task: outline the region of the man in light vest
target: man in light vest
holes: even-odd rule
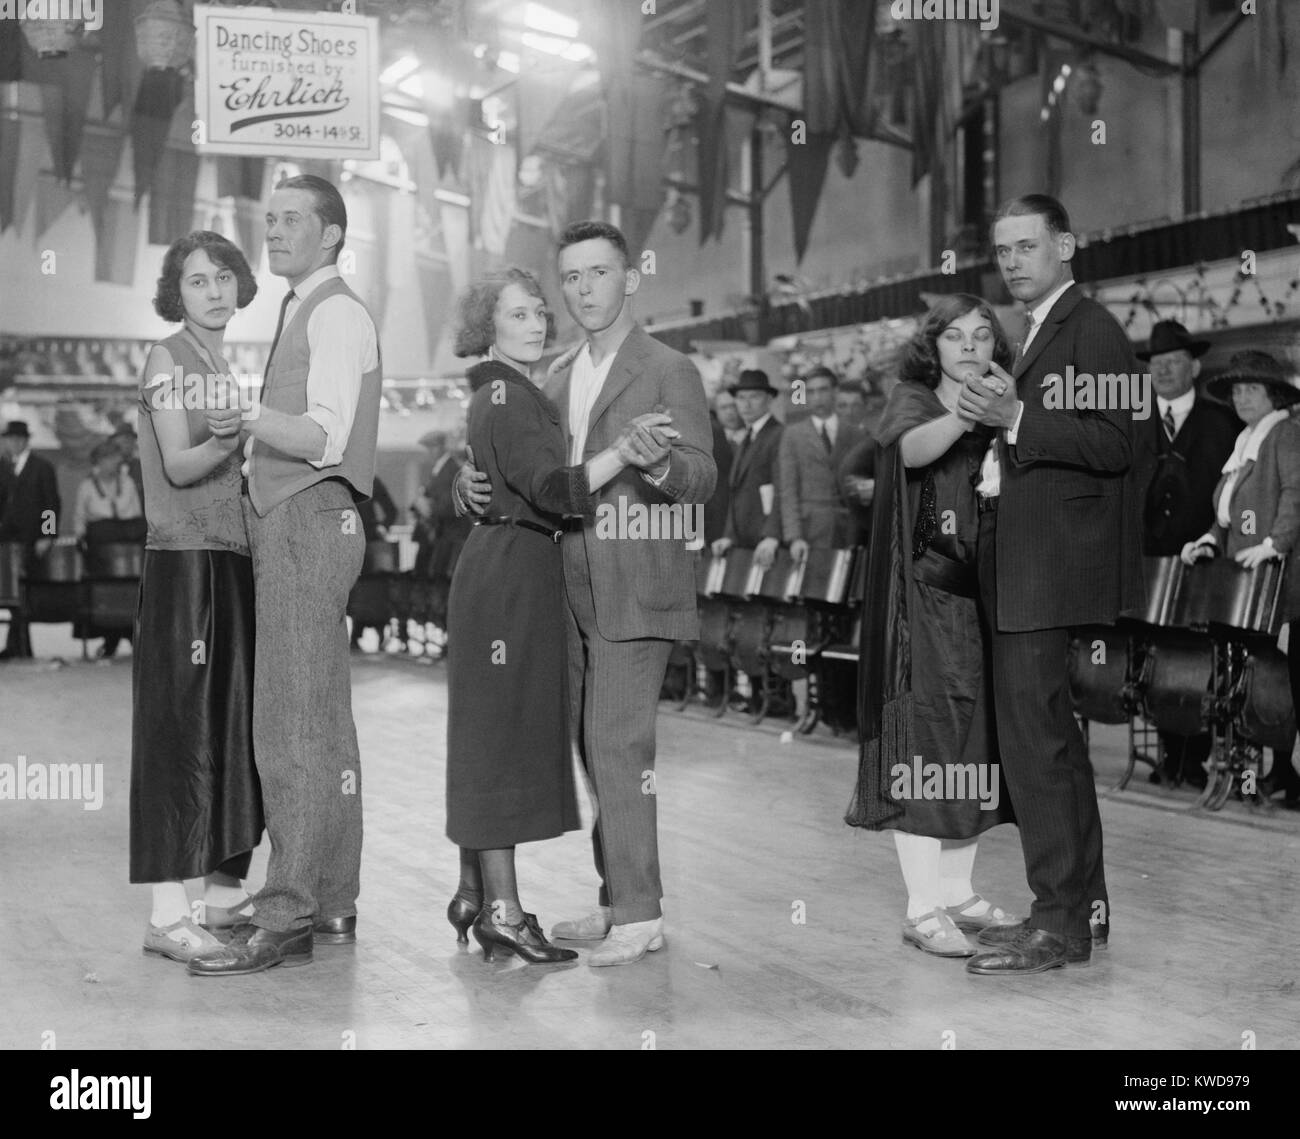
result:
[[[290,284],[271,349],[258,407],[208,413],[214,433],[246,432],[246,490],[243,505],[253,562],[257,629],[254,680],[254,747],[272,850],[265,887],[246,904],[249,923],[237,926],[228,944],[190,960],[189,973],[202,976],[240,975],[312,961],[313,945],[355,942],[362,832],[360,764],[351,700],[346,603],[362,566],[365,539],[357,507],[373,490],[382,362],[370,312],[340,278],[337,262],[346,237],[347,213],[338,189],[322,178],[305,175],[280,182],[267,205],[267,242],[271,270]]]

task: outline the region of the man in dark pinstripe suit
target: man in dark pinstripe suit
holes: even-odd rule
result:
[[[997,429],[977,485],[980,501],[979,566],[981,598],[992,632],[993,682],[1001,762],[1021,830],[1028,882],[1036,900],[1025,923],[981,932],[981,942],[994,947],[970,959],[968,972],[985,975],[1020,975],[1089,962],[1093,945],[1104,946],[1109,932],[1109,904],[1102,857],[1102,836],[1092,766],[1074,715],[1067,677],[1069,626],[1113,623],[1121,610],[1141,604],[1140,527],[1133,472],[1134,440],[1132,384],[1114,385],[1109,401],[1127,406],[1078,408],[1047,397],[1069,376],[1136,375],[1139,369],[1125,332],[1103,306],[1083,296],[1071,273],[1075,242],[1065,208],[1052,197],[1033,194],[1004,204],[994,221],[993,244],[1008,290],[1028,309],[1031,324],[1011,375],[994,365],[990,376],[966,381],[959,413]]]

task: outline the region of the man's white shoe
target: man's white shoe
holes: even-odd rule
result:
[[[609,934],[612,924],[612,908],[601,906],[594,912],[576,921],[560,921],[552,927],[551,938],[559,940],[602,940]]]
[[[648,921],[613,925],[603,945],[588,956],[587,963],[594,967],[634,964],[643,958],[647,952],[657,951],[665,945],[662,917]]]

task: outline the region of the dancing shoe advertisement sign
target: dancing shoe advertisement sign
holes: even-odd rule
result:
[[[196,146],[203,153],[289,158],[378,159],[379,153],[378,20],[371,18],[325,12],[307,13],[197,5],[194,10],[197,33]]]

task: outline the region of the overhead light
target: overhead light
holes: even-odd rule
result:
[[[398,84],[409,76],[418,71],[421,65],[419,59],[412,55],[406,55],[393,62],[381,72],[380,79],[381,84],[388,85]]]
[[[521,61],[518,53],[510,51],[502,51],[498,54],[496,63],[499,68],[517,74],[521,71]]]
[[[523,22],[527,27],[571,39],[577,38],[579,27],[578,22],[541,4],[531,2],[524,5]]]

